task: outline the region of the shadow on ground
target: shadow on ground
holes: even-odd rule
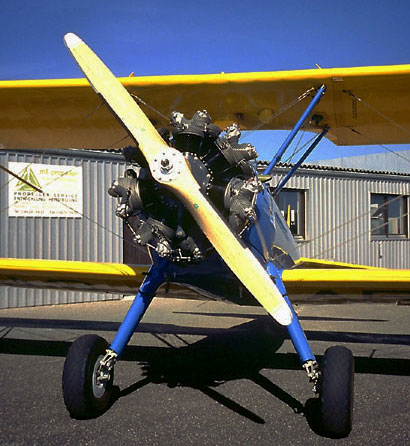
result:
[[[304,409],[303,404],[265,377],[259,372],[270,363],[276,352],[284,342],[286,331],[277,326],[267,326],[264,319],[258,319],[224,331],[220,333],[213,333],[198,342],[177,348],[165,348],[159,353],[158,348],[148,349],[132,346],[128,347],[122,359],[129,361],[138,361],[142,366],[144,378],[120,392],[118,397],[122,398],[150,383],[165,384],[171,387],[181,386],[194,388],[233,411],[257,423],[263,424],[265,421],[257,415],[215,390],[219,385],[228,381],[240,379],[247,379],[262,387],[289,406],[297,413],[302,413]],[[300,368],[296,355],[292,355],[287,361],[291,369]]]
[[[122,390],[117,388],[112,403],[121,398],[125,398],[135,391],[150,383],[167,385],[171,387],[181,386],[194,388],[233,411],[260,425],[266,422],[262,418],[216,390],[220,384],[233,380],[247,379],[255,383],[292,408],[295,413],[304,413],[312,430],[321,435],[317,399],[311,399],[304,405],[290,394],[279,387],[260,372],[265,369],[301,370],[297,355],[293,353],[276,353],[287,337],[287,331],[272,323],[269,317],[257,317],[253,320],[236,326],[230,329],[223,329],[184,327],[170,324],[141,324],[138,331],[149,332],[156,336],[160,334],[172,334],[177,336],[181,334],[204,335],[203,340],[190,344],[179,337],[186,345],[177,348],[170,345],[162,347],[150,347],[128,346],[123,355],[122,360],[139,363],[143,371],[143,379]],[[0,353],[28,355],[55,356],[65,357],[71,343],[62,341],[46,341],[24,340],[9,338],[10,331],[6,330],[0,341]],[[307,331],[307,338],[316,340],[336,342],[388,343],[410,345],[409,336],[362,333]],[[14,318],[1,318],[0,327],[26,326],[39,327],[88,329],[101,330],[116,330],[119,324],[113,322],[83,321],[21,320]],[[371,373],[410,376],[410,360],[357,357],[355,361],[356,373]]]

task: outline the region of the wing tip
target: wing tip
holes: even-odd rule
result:
[[[76,34],[72,33],[66,33],[64,37],[64,41],[67,47],[70,49],[74,48],[83,43],[83,42]]]

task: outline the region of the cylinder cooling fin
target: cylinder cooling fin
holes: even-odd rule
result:
[[[261,186],[251,161],[257,158],[256,148],[249,144],[239,142],[241,133],[238,125],[234,123],[223,131],[211,122],[211,118],[206,110],[199,110],[189,119],[179,112],[171,112],[169,128],[160,128],[159,133],[168,144],[183,153],[197,182],[213,204],[224,216],[233,230],[239,235],[256,220],[254,208],[257,194],[261,191]],[[155,182],[138,148],[130,146],[122,150],[125,160],[133,166],[126,170],[123,177],[117,179],[108,190],[109,195],[118,199],[116,215],[124,220],[132,232],[136,244],[154,249],[160,257],[165,257],[177,262],[200,262],[213,249],[191,216],[182,205],[166,188]],[[131,216],[133,223],[128,222]]]

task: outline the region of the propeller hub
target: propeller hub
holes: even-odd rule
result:
[[[156,181],[163,182],[169,182],[175,179],[181,172],[181,170],[185,161],[182,154],[177,150],[172,148],[168,148],[167,151],[162,152],[160,155],[153,160],[150,166],[153,177]]]

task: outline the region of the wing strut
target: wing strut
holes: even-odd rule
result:
[[[326,85],[322,85],[318,90],[312,100],[292,130],[289,134],[280,148],[264,172],[264,175],[269,175],[273,169],[280,160],[283,155],[304,123],[319,101],[326,90]]]
[[[310,146],[301,157],[294,165],[288,173],[280,182],[273,191],[273,195],[277,195],[280,191],[287,183],[296,171],[318,144],[321,140],[328,132],[330,127],[326,125],[322,131],[315,139]]]

